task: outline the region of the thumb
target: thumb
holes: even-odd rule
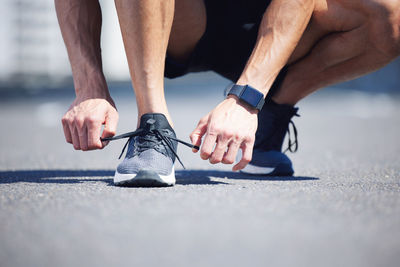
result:
[[[207,127],[207,123],[203,123],[201,120],[195,129],[191,134],[190,137],[191,141],[194,146],[200,147],[202,140],[202,136],[206,133]],[[199,151],[198,150],[194,148],[191,150],[195,153]]]
[[[117,126],[118,122],[118,115],[116,116],[108,116],[105,118],[104,127],[101,138],[111,137],[115,135],[116,133]],[[105,141],[107,142],[102,142],[104,147],[106,145],[107,145],[109,141]]]

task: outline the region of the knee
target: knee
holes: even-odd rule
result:
[[[393,1],[382,1],[376,9],[375,7],[369,23],[370,33],[370,41],[374,44],[375,48],[379,50],[382,54],[390,59],[400,56],[400,0]]]

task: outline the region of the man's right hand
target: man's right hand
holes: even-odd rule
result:
[[[100,138],[110,137],[115,135],[119,116],[114,103],[110,96],[108,99],[100,98],[83,98],[77,97],[72,104],[62,119],[62,123],[65,137],[67,142],[73,144],[74,149],[84,151],[104,148],[109,142],[101,142]],[[104,129],[102,133],[101,132],[102,125],[104,125]]]

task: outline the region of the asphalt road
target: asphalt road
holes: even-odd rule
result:
[[[183,170],[177,163],[177,186],[170,188],[120,188],[112,186],[112,176],[123,141],[113,143],[102,151],[84,152],[75,151],[64,140],[59,119],[72,100],[72,95],[2,99],[0,105],[0,266],[238,266],[400,266],[400,99],[396,96],[329,89],[314,95],[300,103],[300,118],[295,119],[299,133],[300,151],[290,156],[293,160],[296,172],[294,177],[252,177],[230,172],[229,166],[211,165],[181,145],[179,153],[187,169]],[[207,76],[198,76],[193,82],[167,83],[167,96],[178,136],[186,140],[200,118],[222,99],[223,81],[207,80]],[[126,93],[116,90],[112,93],[120,112],[119,134],[131,130],[136,126],[136,107],[133,94],[126,87]]]

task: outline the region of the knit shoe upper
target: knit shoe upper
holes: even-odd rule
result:
[[[256,132],[256,136],[254,148],[259,149],[266,151],[274,150],[275,151],[281,151],[283,143],[285,136],[289,129],[289,124],[292,124],[291,119],[295,116],[297,116],[298,108],[293,107],[289,105],[278,104],[270,100],[264,104],[264,106],[258,115],[258,127]],[[289,146],[288,150],[297,150],[297,139],[293,142],[289,139]],[[297,130],[294,128],[295,134],[297,138]],[[295,145],[295,149],[291,148]]]
[[[176,138],[175,132],[169,124],[163,114],[146,114],[142,116],[139,129],[144,129],[145,131],[140,135],[130,138],[125,159],[117,166],[117,172],[121,174],[135,174],[142,170],[151,170],[160,175],[168,175],[172,172],[172,167],[175,161],[175,154],[177,150],[177,141],[173,140],[167,137]],[[153,131],[155,129],[168,138],[164,140]],[[168,142],[169,146],[165,143]]]

